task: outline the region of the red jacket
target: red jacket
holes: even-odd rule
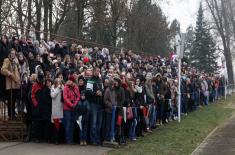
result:
[[[43,85],[37,82],[35,82],[32,87],[32,91],[31,96],[33,104],[35,108],[38,107],[38,103],[39,95],[38,97],[39,93],[38,95],[39,90],[41,90],[43,86]]]
[[[66,84],[63,91],[64,104],[63,109],[66,110],[70,111],[74,111],[74,108],[78,103],[80,99],[80,94],[79,89],[77,85],[72,86],[74,87],[69,86]]]

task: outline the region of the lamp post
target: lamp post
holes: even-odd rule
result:
[[[177,50],[178,62],[178,122],[182,121],[181,120],[181,60],[183,57],[184,48],[185,38],[185,33],[182,33],[180,37],[180,40],[178,40]]]

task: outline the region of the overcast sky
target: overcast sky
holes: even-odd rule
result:
[[[198,8],[199,8],[200,0],[166,0],[168,1],[161,4],[162,6],[163,11],[168,18],[169,21],[174,21],[172,20],[176,19],[180,22],[181,26],[181,31],[184,32],[185,32],[188,26],[191,25],[195,26],[197,14]]]

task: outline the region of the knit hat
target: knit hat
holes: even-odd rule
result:
[[[89,57],[85,57],[84,56],[83,61],[85,64],[89,62]]]

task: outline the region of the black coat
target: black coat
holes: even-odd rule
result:
[[[39,103],[39,107],[41,115],[41,119],[44,120],[51,120],[52,106],[52,99],[50,95],[50,88],[46,87],[43,87],[43,89],[41,91]]]
[[[0,43],[0,70],[3,64],[4,59],[8,57],[9,53],[10,53],[9,46],[1,42]],[[5,81],[5,75],[4,77],[1,73],[0,76],[0,99],[4,97],[5,95],[6,82]]]
[[[35,68],[37,65],[41,65],[41,64],[39,61],[35,61],[35,59],[31,60],[30,59],[28,60],[30,73],[31,74],[35,73]]]

